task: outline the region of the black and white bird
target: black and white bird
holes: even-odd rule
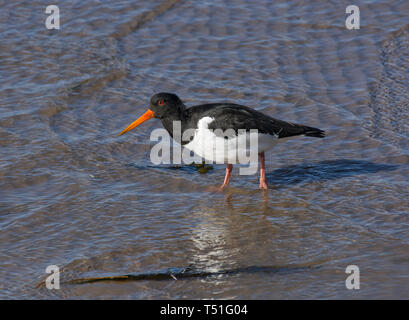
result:
[[[164,127],[175,140],[204,159],[227,164],[225,178],[220,190],[228,185],[233,166],[240,156],[249,152],[251,147],[251,142],[247,143],[252,131],[257,130],[257,151],[260,164],[260,189],[267,189],[267,182],[265,172],[265,152],[273,147],[278,140],[301,135],[312,137],[322,138],[326,135],[323,130],[316,128],[284,121],[275,119],[252,108],[232,103],[216,103],[199,105],[187,108],[176,94],[169,93],[159,93],[152,96],[148,110],[140,117],[122,131],[121,135],[133,129],[150,118],[157,118],[161,120]],[[173,121],[180,121],[182,133],[189,129],[193,132],[191,140],[184,141],[174,135]],[[222,146],[222,148],[215,148],[215,146]]]

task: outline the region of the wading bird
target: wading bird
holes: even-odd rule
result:
[[[220,190],[228,185],[233,166],[232,163],[236,163],[237,158],[240,153],[247,153],[249,147],[249,143],[239,143],[244,139],[249,139],[249,131],[256,129],[258,139],[257,148],[258,158],[260,165],[260,189],[267,189],[267,182],[265,172],[265,151],[270,150],[279,139],[302,135],[312,137],[322,138],[326,135],[323,130],[316,128],[275,119],[263,113],[248,107],[231,103],[216,103],[199,105],[187,108],[177,95],[169,93],[159,93],[152,96],[148,110],[140,117],[123,130],[120,134],[121,135],[133,129],[149,119],[154,118],[160,119],[164,127],[175,140],[204,159],[227,164],[225,178]],[[189,129],[193,131],[192,139],[184,141],[179,137],[174,136],[173,121],[180,121],[182,133]],[[223,145],[222,152],[215,152],[214,145]]]

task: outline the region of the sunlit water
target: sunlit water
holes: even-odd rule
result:
[[[331,298],[409,298],[409,141],[409,1],[360,1],[361,30],[346,30],[345,25],[347,1],[140,1],[65,1],[60,3],[61,25],[60,30],[46,30],[46,1],[14,1],[1,3],[0,23],[0,298],[96,298],[169,299],[192,298],[252,299]],[[234,169],[231,188],[223,193],[208,193],[208,188],[222,183],[225,166],[217,165],[205,175],[190,167],[176,169],[151,165],[149,132],[161,126],[159,120],[151,120],[124,136],[116,135],[146,110],[150,96],[159,91],[176,92],[188,105],[226,100],[250,106],[277,118],[319,127],[327,131],[326,139],[301,138],[279,144],[266,155],[267,177],[270,189],[264,194],[258,191],[258,176],[241,176]],[[165,273],[186,268],[196,269],[198,276],[182,279],[62,284],[59,291],[35,286],[47,276],[45,270],[48,265],[58,265],[62,271],[61,282],[79,278],[137,274]],[[346,267],[352,264],[360,267],[360,289],[352,291],[345,288]]]

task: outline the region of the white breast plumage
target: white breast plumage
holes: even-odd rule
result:
[[[263,152],[273,147],[277,138],[267,134],[260,134],[256,132],[251,132],[247,131],[232,137],[228,135],[227,139],[221,135],[216,135],[214,131],[209,128],[209,124],[213,122],[214,118],[206,116],[200,119],[194,134],[193,140],[184,146],[206,160],[217,163],[228,163],[232,164],[239,163],[241,159],[246,159],[246,155],[248,155],[251,151],[256,153]]]

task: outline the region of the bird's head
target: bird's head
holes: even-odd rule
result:
[[[141,124],[147,120],[153,118],[163,119],[168,118],[174,118],[179,119],[184,110],[184,105],[177,95],[170,93],[159,93],[151,96],[150,104],[147,111],[140,117],[123,130],[119,135],[121,135],[133,129]]]

